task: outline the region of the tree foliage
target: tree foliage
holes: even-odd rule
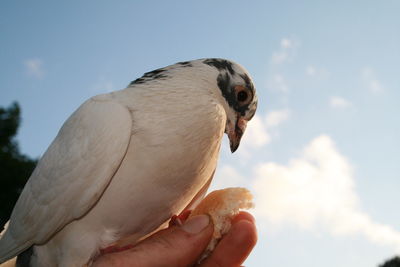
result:
[[[0,107],[0,231],[5,223],[9,218],[14,205],[27,180],[32,172],[37,162],[37,161],[26,156],[20,153],[17,141],[15,139],[21,120],[20,115],[21,110],[18,103],[14,102],[7,108]]]
[[[396,256],[397,257],[394,257],[386,261],[384,264],[378,266],[381,267],[400,267],[400,257]]]

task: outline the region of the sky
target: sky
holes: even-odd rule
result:
[[[225,137],[219,164],[212,189],[236,186],[248,187],[254,195],[256,208],[251,211],[256,218],[259,235],[258,245],[246,262],[246,266],[353,267],[375,266],[400,252],[400,193],[399,119],[400,77],[400,3],[394,0],[372,1],[160,1],[5,1],[0,2],[0,106],[5,107],[18,100],[22,108],[22,124],[17,137],[22,152],[33,157],[40,157],[70,114],[85,100],[94,95],[124,88],[132,80],[151,70],[185,60],[211,57],[228,58],[241,64],[252,74],[260,102],[257,114],[249,124],[238,152],[231,154]]]

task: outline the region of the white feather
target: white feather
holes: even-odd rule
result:
[[[101,195],[119,166],[128,146],[132,124],[128,110],[121,105],[108,101],[99,101],[92,99],[84,103],[66,122],[53,142],[43,156],[26,185],[14,209],[7,229],[0,240],[1,262],[12,257],[32,245],[46,242],[54,233],[73,220],[82,216],[88,211]]]

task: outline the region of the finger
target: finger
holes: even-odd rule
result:
[[[245,217],[247,219],[240,220],[235,222],[230,230],[223,238],[219,243],[211,255],[201,266],[206,267],[223,267],[240,266],[248,256],[255,245],[257,241],[257,237],[256,228],[254,222],[250,221],[252,217],[245,215],[240,215]]]
[[[240,211],[239,214],[238,214],[233,218],[232,223],[233,224],[237,223],[237,222],[242,220],[246,220],[250,222],[255,223],[255,218],[249,213],[245,211]]]
[[[99,267],[106,266],[130,266],[134,267],[139,266],[143,267],[150,266],[189,266],[194,264],[210,241],[213,231],[213,227],[208,215],[199,215],[191,218],[181,227],[172,227],[161,231],[143,241],[131,249],[121,252],[104,255],[97,260],[93,266]]]

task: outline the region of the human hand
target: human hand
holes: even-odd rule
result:
[[[212,223],[207,215],[199,215],[189,219],[181,227],[175,226],[163,230],[158,232],[141,242],[131,249],[119,252],[102,255],[93,263],[92,267],[106,267],[110,266],[123,267],[127,266],[134,267],[173,266],[179,267],[196,265],[198,259],[210,241],[213,231],[213,227]],[[221,240],[210,256],[201,263],[200,267],[225,267],[240,266],[250,253],[257,241],[257,236],[255,222],[253,216],[246,212],[241,212],[233,219],[231,229]]]

